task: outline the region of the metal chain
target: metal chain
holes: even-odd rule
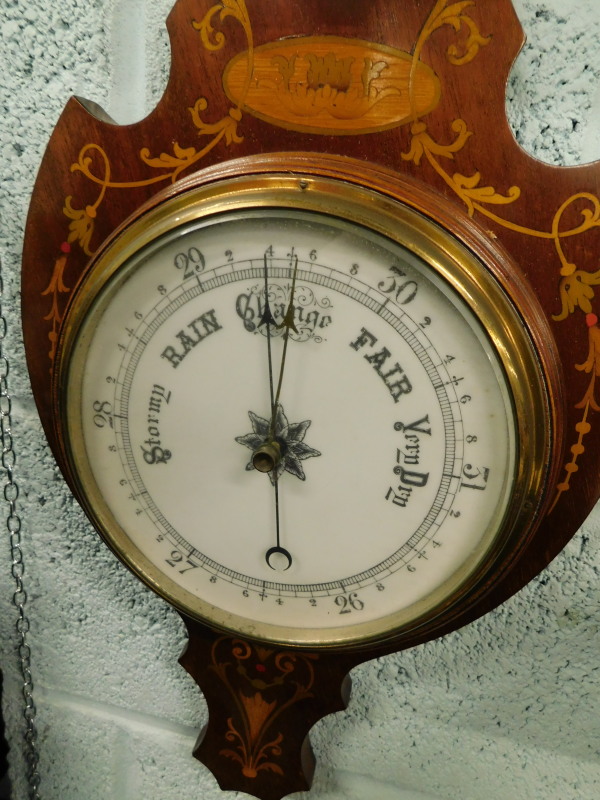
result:
[[[23,684],[22,691],[24,702],[23,716],[25,720],[24,751],[30,800],[40,800],[39,788],[40,778],[38,770],[39,756],[37,741],[36,710],[33,698],[33,684],[31,670],[31,653],[28,637],[30,622],[26,612],[27,594],[24,587],[24,564],[21,533],[22,525],[17,506],[19,490],[15,477],[15,455],[11,427],[11,398],[8,388],[9,363],[5,351],[4,344],[7,332],[7,322],[3,312],[2,303],[4,292],[2,275],[0,262],[0,437],[2,448],[1,464],[5,471],[4,488],[4,497],[8,504],[7,528],[9,536],[12,566],[11,571],[16,584],[13,600],[17,613],[16,627],[19,659]]]

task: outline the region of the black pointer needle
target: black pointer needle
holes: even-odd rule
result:
[[[270,309],[267,266],[267,258],[266,253],[263,258],[264,290],[264,309],[257,327],[266,326],[269,384],[270,398],[271,420],[268,439],[253,455],[252,462],[257,471],[270,472],[276,467],[280,457],[280,451],[278,443],[274,439],[272,422],[274,418],[275,401],[272,356],[271,337],[271,325],[276,326],[276,322]]]
[[[276,546],[268,550],[265,557],[268,565],[273,569],[280,569],[287,570],[291,566],[292,558],[288,551],[280,546],[280,522],[278,480],[277,468],[280,458],[280,448],[274,437],[274,432],[277,408],[274,392],[271,340],[271,325],[277,325],[270,308],[268,284],[267,257],[265,253],[264,258],[264,285],[265,305],[258,327],[266,324],[269,383],[271,410],[271,421],[268,441],[253,455],[253,463],[256,469],[263,472],[273,472],[272,479],[274,491],[275,503],[276,531]],[[282,372],[281,371],[278,389],[278,398],[280,393]],[[282,371],[285,358],[285,350],[287,340],[284,344],[284,356],[282,362]],[[292,298],[294,289],[292,287]]]
[[[272,405],[272,414],[268,440],[275,444],[279,454],[279,446],[275,440],[276,417],[278,411],[287,352],[290,330],[293,330],[298,333],[294,320],[295,311],[294,300],[296,279],[298,267],[298,257],[294,255],[294,263],[290,301],[284,318],[280,326],[285,328],[282,358],[276,395]],[[273,569],[280,569],[287,570],[291,566],[292,558],[289,552],[280,546],[279,501],[278,482],[279,478],[276,462],[273,472],[275,499],[276,521],[276,535],[277,545],[269,550],[266,555],[267,564]]]

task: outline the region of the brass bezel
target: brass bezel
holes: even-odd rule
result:
[[[519,314],[507,294],[486,266],[450,232],[398,199],[341,179],[322,176],[274,173],[243,176],[201,185],[167,198],[127,226],[92,262],[70,305],[60,339],[55,374],[55,392],[59,405],[59,438],[63,443],[70,481],[89,518],[115,553],[140,579],[179,610],[215,628],[289,646],[333,649],[342,647],[355,648],[407,634],[456,608],[472,601],[500,567],[519,552],[537,522],[548,466],[551,462],[551,411],[545,379],[536,350]],[[78,410],[79,397],[66,391],[72,369],[81,371],[86,343],[81,341],[80,330],[100,290],[135,254],[161,236],[183,225],[230,212],[267,208],[306,210],[346,220],[371,230],[406,247],[434,268],[437,274],[458,293],[482,323],[503,366],[512,395],[518,451],[514,487],[509,507],[492,544],[467,576],[457,575],[454,588],[408,618],[406,610],[377,621],[328,630],[297,629],[258,623],[220,611],[182,589],[132,546],[125,533],[115,524],[94,488],[91,473],[82,456],[83,445]]]

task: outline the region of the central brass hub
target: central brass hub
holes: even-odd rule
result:
[[[270,472],[277,467],[281,459],[281,449],[279,445],[275,440],[270,442],[266,442],[254,452],[252,459],[253,466],[259,471],[265,473]]]

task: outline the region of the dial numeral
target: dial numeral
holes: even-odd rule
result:
[[[178,569],[179,574],[183,574],[191,570],[199,568],[200,565],[194,562],[189,558],[184,558],[184,555],[180,551],[172,550],[170,558],[164,560],[170,567],[176,568],[183,564],[184,565],[182,569]]]
[[[364,602],[359,598],[357,592],[347,594],[343,594],[336,596],[335,603],[340,609],[339,614],[348,614],[354,611],[362,611],[364,608]]]
[[[484,467],[479,468],[467,463],[463,469],[463,477],[469,482],[461,481],[461,488],[466,488],[478,490],[485,490],[488,480],[490,472],[490,468]]]
[[[196,274],[201,273],[205,268],[206,264],[204,255],[197,247],[192,247],[186,252],[181,252],[176,255],[174,261],[174,266],[179,270],[183,270],[185,280],[191,278]],[[227,251],[226,254],[231,254],[231,251]]]
[[[93,404],[93,410],[96,412],[93,418],[94,425],[99,428],[103,428],[108,426],[113,429],[113,414],[112,405],[106,401],[95,401]]]
[[[418,290],[418,286],[417,282],[411,279],[407,280],[398,280],[407,277],[405,272],[395,265],[389,268],[389,273],[386,280],[379,282],[378,287],[383,293],[392,295],[396,303],[400,305],[405,305],[413,301],[417,294]]]

